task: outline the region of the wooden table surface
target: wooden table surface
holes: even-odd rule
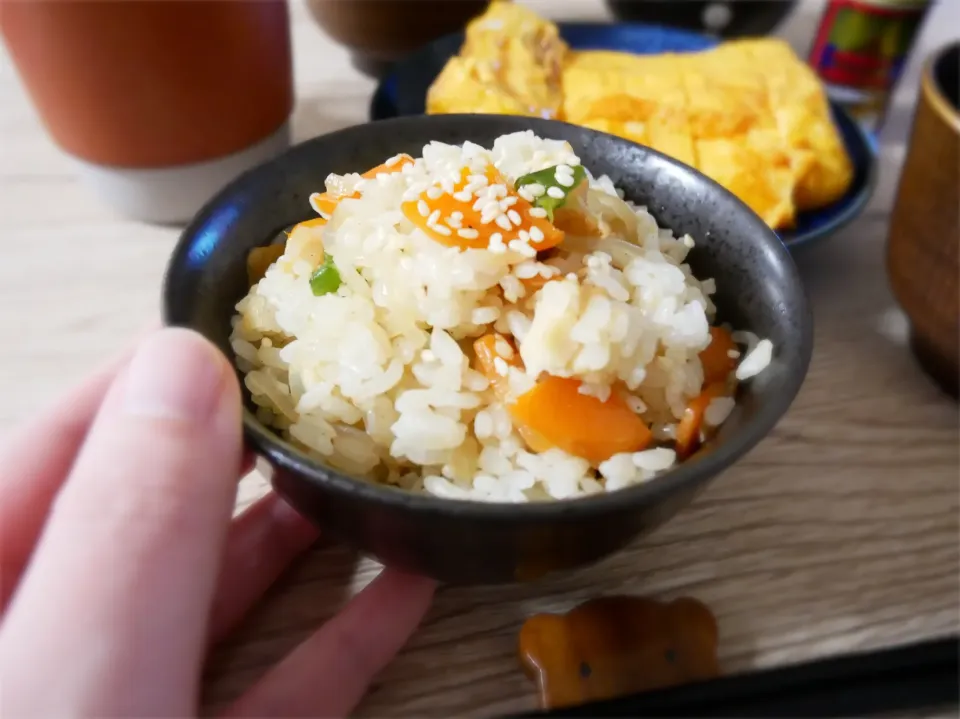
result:
[[[852,225],[827,241],[797,253],[816,316],[815,352],[807,381],[796,403],[771,436],[668,525],[601,564],[575,574],[510,588],[442,588],[425,624],[360,707],[361,715],[487,715],[533,707],[535,698],[515,659],[516,634],[523,620],[535,611],[567,609],[580,600],[606,593],[625,592],[663,597],[693,594],[716,610],[721,629],[721,660],[727,672],[781,664],[857,649],[880,647],[958,632],[958,516],[958,408],[925,378],[904,346],[905,325],[885,281],[884,250],[888,220],[916,88],[917,62],[906,73],[883,144],[879,186],[870,208]],[[178,231],[118,219],[77,183],[68,161],[45,136],[5,55],[0,54],[0,232],[5,252],[0,268],[0,322],[10,343],[0,360],[0,432],[81,376],[158,313],[160,278]],[[211,708],[235,695],[372,578],[380,568],[340,547],[320,546],[289,572],[233,639],[213,653],[205,700]],[[293,29],[298,102],[292,124],[298,140],[364,120],[373,83],[349,67],[346,54],[312,23],[298,0],[293,0]],[[921,55],[960,27],[960,3],[941,1],[920,40]],[[801,52],[807,48],[822,2],[803,2],[781,30]],[[604,13],[600,0],[539,1],[554,17],[599,18]],[[264,481],[256,473],[242,482],[239,506],[265,491]]]

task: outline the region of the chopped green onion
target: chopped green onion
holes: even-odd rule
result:
[[[341,284],[341,278],[338,270],[334,263],[333,257],[328,253],[324,256],[324,261],[311,276],[310,281],[310,286],[312,291],[315,296],[322,296],[337,291]]]
[[[516,182],[516,189],[532,184],[539,184],[543,189],[543,193],[533,199],[534,206],[546,209],[550,221],[553,221],[553,214],[554,210],[564,205],[569,194],[573,192],[585,178],[586,174],[582,165],[568,166],[571,170],[572,184],[566,185],[558,180],[557,175],[558,166],[554,166],[522,176]],[[554,195],[562,194],[557,197],[551,196],[551,188],[556,188],[552,191]]]

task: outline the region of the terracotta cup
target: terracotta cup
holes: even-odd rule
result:
[[[187,220],[214,193],[237,174],[289,145],[288,119],[294,103],[287,0],[14,0],[0,2],[0,30],[26,89],[55,142],[77,161],[78,171],[100,196],[125,215],[150,221],[175,222]]]
[[[957,397],[960,374],[960,97],[960,43],[953,43],[933,53],[923,68],[920,94],[891,222],[888,243],[887,266],[892,291],[911,322],[911,344],[921,365],[946,391]]]

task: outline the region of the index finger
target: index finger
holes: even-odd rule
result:
[[[51,503],[66,477],[84,440],[106,392],[120,369],[126,365],[133,351],[131,344],[39,415],[7,436],[0,450],[0,545],[0,613],[5,607],[17,584],[17,580],[28,560],[43,526]]]
[[[4,678],[4,706],[10,715],[58,715],[68,706],[93,716],[188,715],[194,712],[210,607],[232,509],[241,457],[240,398],[236,377],[219,351],[193,332],[168,328],[148,338],[109,390],[69,478],[57,498],[34,557],[11,604],[0,635],[0,673]],[[49,692],[48,676],[57,676],[57,692]]]

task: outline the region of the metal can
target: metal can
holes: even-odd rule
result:
[[[809,57],[809,63],[824,82],[831,97],[844,106],[863,124],[872,130],[878,130],[890,95],[908,59],[910,50],[931,0],[829,0],[817,31]]]

